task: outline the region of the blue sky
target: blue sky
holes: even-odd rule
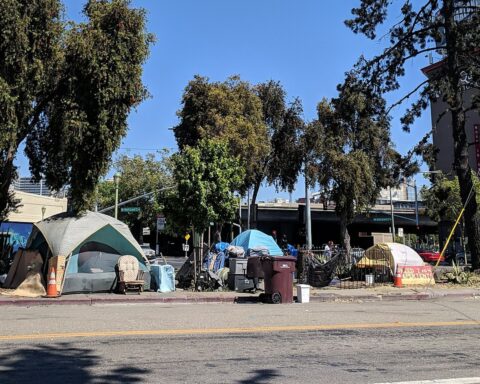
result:
[[[148,30],[156,35],[157,42],[151,48],[151,54],[144,68],[144,82],[153,96],[129,116],[129,133],[124,139],[119,153],[142,154],[163,148],[175,149],[176,145],[172,130],[168,130],[178,122],[176,112],[180,107],[181,97],[186,84],[197,74],[207,76],[212,80],[223,80],[236,73],[252,84],[272,79],[281,81],[290,98],[298,97],[303,101],[305,120],[314,119],[316,104],[324,97],[336,96],[336,86],[362,53],[369,58],[381,49],[383,41],[371,41],[360,35],[354,35],[342,22],[350,16],[350,10],[359,4],[359,0],[140,0],[133,0],[132,6],[146,8],[148,16]],[[393,113],[392,137],[400,153],[406,153],[430,127],[429,112],[415,124],[410,134],[402,133],[398,121],[400,110]],[[428,58],[421,58],[409,64],[404,84],[406,91],[423,79],[419,68],[428,65]],[[79,0],[65,0],[67,18],[78,21],[82,19],[81,11],[85,1]],[[288,197],[287,193],[276,194],[274,188],[262,188],[259,195],[259,201],[277,197]],[[28,166],[21,154],[18,159],[22,176],[28,173]],[[300,185],[292,196],[297,197],[303,196],[304,188]],[[393,13],[390,19],[395,20],[400,15]],[[390,100],[394,102],[399,95],[391,95]]]

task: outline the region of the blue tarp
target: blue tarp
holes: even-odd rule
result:
[[[296,257],[298,256],[298,251],[293,245],[289,244],[287,244],[287,248],[288,252],[291,256]]]
[[[229,245],[229,243],[224,242],[220,242],[215,244],[215,248],[217,252],[225,251],[225,250]]]
[[[215,273],[220,269],[224,268],[225,264],[225,260],[228,258],[225,252],[221,251],[217,253],[209,252],[205,255],[202,266],[203,266],[203,269],[212,271]]]
[[[170,292],[175,291],[175,274],[173,266],[169,265],[163,265],[151,264],[151,273],[155,280],[158,287],[157,292]]]
[[[273,256],[283,256],[283,252],[281,249],[272,237],[260,231],[256,230],[248,230],[241,233],[232,241],[231,245],[242,246],[246,251],[249,249],[264,246],[269,250],[269,254]]]

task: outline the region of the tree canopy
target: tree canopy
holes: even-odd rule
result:
[[[389,21],[388,14],[400,4],[401,17],[390,26],[385,36],[389,37],[389,44],[379,55],[371,59],[361,58],[356,66],[357,73],[373,86],[378,93],[382,94],[400,89],[400,79],[405,73],[406,65],[414,58],[440,51],[442,56],[435,70],[429,72],[428,78],[413,89],[407,91],[403,97],[391,106],[396,106],[412,97],[414,100],[400,121],[404,129],[409,130],[412,123],[428,106],[431,101],[441,100],[446,103],[447,107],[440,117],[451,122],[454,145],[454,170],[458,177],[462,202],[465,203],[473,184],[468,159],[469,149],[465,127],[466,114],[473,109],[478,111],[480,104],[480,58],[478,50],[480,43],[480,6],[477,1],[465,0],[434,0],[393,2],[382,0],[361,0],[359,7],[352,10],[353,18],[345,23],[356,33],[361,33],[372,39],[376,38],[379,27]],[[465,224],[471,250],[473,268],[479,268],[480,242],[480,233],[476,199],[472,198],[465,211]],[[471,103],[464,99],[465,90],[474,91]]]
[[[398,156],[390,139],[390,124],[384,113],[385,101],[373,92],[372,88],[349,74],[344,84],[340,85],[338,97],[329,101],[325,99],[317,105],[318,119],[311,124],[307,131],[311,137],[307,138],[309,150],[308,169],[309,179],[320,184],[335,203],[336,211],[340,218],[341,230],[341,238],[347,250],[350,246],[347,226],[353,219],[355,215],[373,205],[381,189],[392,183],[392,175],[394,171],[394,161]]]
[[[180,151],[186,146],[196,146],[202,138],[219,138],[225,140],[228,144],[227,152],[235,156],[239,156],[246,171],[244,182],[242,186],[243,192],[254,184],[254,178],[263,162],[259,161],[269,150],[270,145],[267,135],[267,128],[263,121],[261,100],[254,94],[251,86],[236,76],[230,78],[223,82],[210,82],[207,77],[195,76],[186,88],[182,100],[183,107],[178,113],[180,120],[179,124],[173,129]]]
[[[239,157],[246,171],[240,190],[242,194],[253,187],[252,203],[255,204],[256,197],[262,182],[276,185],[276,188],[293,190],[302,162],[302,155],[299,141],[304,125],[301,115],[303,111],[298,99],[287,105],[285,91],[279,82],[271,81],[253,86],[236,76],[230,78],[223,82],[211,82],[205,77],[196,76],[186,87],[182,101],[182,108],[178,113],[181,122],[173,129],[180,149],[187,145],[195,146],[201,138],[216,137],[228,142],[230,153]]]
[[[88,0],[83,10],[87,21],[79,24],[65,22],[62,18],[62,6],[59,0],[2,0],[0,11],[0,105],[3,110],[0,116],[0,163],[1,167],[0,214],[4,217],[11,207],[7,189],[15,176],[14,158],[20,144],[26,141],[26,153],[30,161],[30,168],[35,178],[44,177],[51,188],[58,189],[69,184],[72,207],[77,212],[86,208],[91,198],[98,180],[108,169],[111,155],[127,132],[127,117],[131,109],[145,99],[147,92],[141,81],[142,65],[146,59],[152,38],[145,30],[145,14],[143,10],[130,8],[128,0],[99,1]]]
[[[238,209],[238,200],[234,195],[234,191],[238,190],[244,178],[244,171],[239,158],[232,155],[229,151],[229,146],[227,142],[216,139],[201,139],[196,146],[185,146],[182,151],[172,156],[173,178],[177,185],[176,189],[163,192],[159,198],[164,207],[164,211],[168,225],[180,231],[194,227],[196,232],[201,232],[208,228],[210,222],[223,223],[234,220]]]
[[[458,178],[449,179],[443,175],[435,175],[434,181],[430,188],[424,187],[421,190],[421,195],[426,208],[426,212],[433,220],[440,221],[449,221],[454,222],[457,218],[463,206],[461,199]],[[477,199],[480,199],[480,180],[474,175],[472,175]]]
[[[119,189],[119,201],[125,201],[132,198],[146,194],[151,194],[128,205],[140,208],[140,212],[119,212],[119,219],[127,223],[133,230],[135,235],[139,236],[143,227],[150,227],[153,232],[155,227],[157,214],[161,213],[162,207],[159,203],[158,197],[162,188],[169,187],[174,185],[173,181],[171,177],[170,159],[165,151],[160,154],[161,158],[158,160],[156,154],[150,153],[144,156],[136,155],[132,157],[125,155],[120,156],[113,164],[114,170],[120,174]],[[93,203],[98,205],[98,209],[109,207],[114,205],[115,201],[115,185],[112,179],[99,182]]]
[[[15,207],[13,196],[9,191],[10,184],[16,176],[14,161],[18,147],[33,130],[35,121],[39,119],[41,112],[39,106],[45,104],[48,92],[54,85],[59,59],[62,54],[61,45],[63,25],[61,19],[62,6],[58,0],[38,0],[34,1],[2,0],[0,8],[0,220],[6,217],[7,213]]]

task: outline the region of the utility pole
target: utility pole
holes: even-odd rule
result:
[[[419,224],[418,205],[418,203],[417,188],[416,181],[414,178],[413,183],[415,198],[415,220],[417,228],[418,228]]]
[[[247,228],[249,231],[250,227],[250,208],[251,210],[250,203],[250,189],[248,189],[247,194],[247,201],[248,207],[247,212],[248,216],[247,221]]]
[[[312,246],[311,218],[310,199],[309,188],[308,184],[307,169],[305,165],[305,214],[306,236],[307,250],[311,250]]]
[[[392,241],[394,244],[395,240],[395,233],[394,214],[394,209],[392,197],[392,188],[390,185],[389,189],[390,193],[390,199],[391,217],[391,221],[392,237]]]
[[[239,193],[239,222],[240,234],[242,231],[242,197]]]
[[[115,219],[118,219],[118,195],[119,183],[121,175],[118,171],[114,176],[115,190],[115,208],[114,215]]]

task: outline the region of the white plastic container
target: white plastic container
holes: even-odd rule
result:
[[[306,284],[297,284],[297,299],[298,303],[309,303],[310,293],[310,286]]]
[[[372,274],[366,274],[365,277],[365,281],[366,285],[373,285],[374,283],[374,275]]]

